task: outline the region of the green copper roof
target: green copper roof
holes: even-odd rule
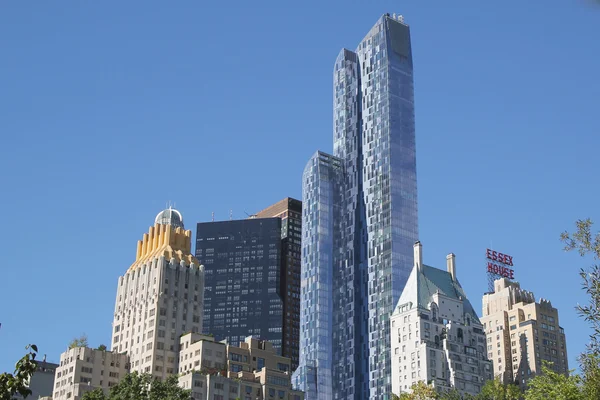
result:
[[[408,293],[403,293],[398,303],[410,300],[406,297],[412,297],[416,288],[418,304],[419,308],[429,309],[429,304],[433,295],[438,292],[454,300],[462,300],[465,314],[470,314],[474,322],[481,323],[477,315],[458,280],[454,281],[449,272],[426,265],[424,265],[420,272],[414,268],[404,290]]]

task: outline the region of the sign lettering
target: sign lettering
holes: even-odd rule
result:
[[[512,256],[489,249],[486,249],[486,257],[489,261],[487,265],[487,271],[496,275],[506,278],[510,279],[514,279],[514,270],[511,268],[507,268],[513,266],[513,258]]]

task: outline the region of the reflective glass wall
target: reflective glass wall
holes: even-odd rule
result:
[[[366,223],[363,228],[367,234],[367,250],[366,259],[362,260],[367,266],[367,315],[369,360],[368,365],[369,399],[382,399],[391,392],[391,374],[389,318],[412,269],[413,245],[418,238],[416,164],[412,58],[409,27],[404,23],[384,15],[359,45],[357,51],[360,74],[361,122],[361,145],[363,176],[361,193],[366,209]]]
[[[311,212],[319,205],[332,203],[329,192],[321,188],[331,184],[331,179],[321,179],[320,158],[324,153],[317,153],[308,164],[303,177],[303,231],[301,327],[301,366],[295,376],[296,381],[305,385],[306,399],[387,399],[391,391],[391,370],[389,318],[405,284],[412,267],[413,245],[418,238],[415,133],[411,42],[409,27],[399,18],[384,15],[372,28],[354,52],[346,49],[340,52],[334,66],[334,105],[333,120],[334,157],[340,165],[339,200],[333,202],[333,229],[324,229],[324,222]],[[331,332],[323,336],[313,325],[320,317],[319,310],[331,310]],[[319,362],[330,359],[331,384],[319,385]],[[331,294],[327,300],[314,307],[320,289]],[[315,268],[325,275],[324,268],[331,268],[331,283],[322,275],[309,275]],[[334,247],[316,246],[324,242]],[[328,258],[321,263],[321,254]]]
[[[302,245],[301,286],[300,349],[300,364],[293,376],[294,386],[305,392],[306,398],[331,399],[333,394],[332,379],[332,343],[334,330],[332,324],[334,312],[333,303],[334,282],[333,275],[334,251],[339,247],[337,236],[340,212],[342,180],[341,160],[325,153],[317,152],[308,162],[303,175]]]

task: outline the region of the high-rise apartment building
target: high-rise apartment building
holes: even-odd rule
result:
[[[281,256],[280,285],[283,298],[283,337],[281,354],[291,359],[292,371],[296,369],[299,359],[299,336],[300,314],[300,289],[301,255],[302,209],[302,202],[288,197],[276,203],[257,213],[254,218],[263,218],[277,217],[281,219]]]
[[[414,267],[390,320],[391,325],[392,365],[392,392],[398,395],[404,392],[410,392],[412,385],[420,381],[432,384],[440,393],[455,387],[461,394],[478,395],[486,380],[492,379],[492,365],[487,356],[483,326],[473,308],[457,278],[455,259],[454,253],[447,256],[447,271],[441,270],[423,264],[422,247],[418,241],[414,246]]]
[[[519,283],[503,278],[494,281],[494,292],[484,294],[482,303],[483,313],[482,320],[487,338],[487,348],[488,356],[493,362],[495,376],[505,383],[518,383],[522,389],[526,388],[528,380],[541,371],[543,359],[553,363],[554,370],[560,373],[568,374],[568,364],[565,333],[559,322],[558,310],[552,306],[550,301],[543,299],[536,303],[534,293],[521,289]]]
[[[129,355],[83,347],[76,347],[66,350],[60,357],[60,366],[56,369],[55,382],[55,388],[52,400],[80,400],[84,394],[100,387],[107,394],[111,387],[116,385],[129,371]]]
[[[177,210],[169,208],[158,214],[154,224],[138,243],[136,259],[124,275],[119,278],[115,305],[111,348],[113,352],[125,353],[130,357],[131,371],[151,374],[162,379],[177,372],[178,366],[179,336],[186,332],[201,332],[203,317],[204,270],[191,252],[191,231],[184,229],[183,218]]]
[[[306,393],[307,399],[386,399],[391,390],[390,332],[389,317],[411,272],[413,244],[418,238],[415,134],[413,87],[413,68],[409,27],[401,18],[386,14],[379,19],[354,51],[342,49],[334,65],[334,157],[320,152],[310,159],[303,176],[303,237],[302,252],[300,364],[293,381]],[[319,313],[309,311],[318,303]],[[331,323],[331,331],[322,327]]]
[[[338,280],[344,269],[334,271],[333,264],[334,249],[340,249],[339,236],[333,233],[339,229],[340,220],[333,217],[340,215],[342,178],[342,160],[322,152],[317,152],[310,160],[303,173],[303,191],[302,290],[301,299],[300,360],[299,367],[295,370],[293,380],[295,387],[304,391],[308,399],[332,399],[333,393],[332,371],[333,365],[333,318],[334,274]]]
[[[284,298],[281,273],[281,217],[200,223],[197,224],[196,247],[196,256],[205,267],[204,333],[214,335],[217,340],[225,340],[234,345],[244,341],[246,336],[257,336],[272,343],[280,355],[283,339],[283,314]]]

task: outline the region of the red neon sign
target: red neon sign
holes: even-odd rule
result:
[[[487,249],[486,254],[487,259],[494,261],[503,265],[499,265],[493,262],[488,262],[487,269],[488,272],[510,279],[514,279],[514,270],[506,266],[513,266],[513,257],[506,254],[501,253],[494,251],[490,249]]]

